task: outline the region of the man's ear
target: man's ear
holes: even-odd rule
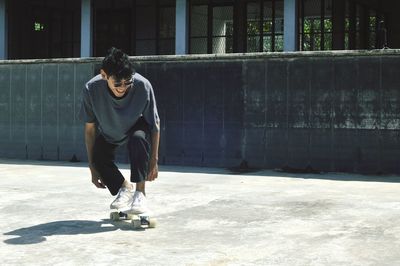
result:
[[[100,73],[103,79],[106,80],[107,79],[107,75],[105,71],[102,69],[100,69]]]

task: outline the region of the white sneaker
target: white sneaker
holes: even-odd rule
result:
[[[147,200],[145,196],[142,192],[136,190],[133,196],[133,201],[131,205],[129,210],[127,211],[128,213],[137,214],[147,213],[148,211],[147,204]]]
[[[133,200],[133,195],[134,195],[133,191],[128,189],[129,188],[121,187],[119,191],[115,200],[111,203],[110,208],[113,209],[117,209],[120,211],[122,211],[129,210],[132,204]]]

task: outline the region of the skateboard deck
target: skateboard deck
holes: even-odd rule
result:
[[[133,214],[120,211],[114,211],[110,213],[110,219],[114,221],[130,220],[133,228],[135,229],[144,228],[155,228],[157,224],[157,221],[153,218],[151,218],[148,214],[144,213],[140,214]]]

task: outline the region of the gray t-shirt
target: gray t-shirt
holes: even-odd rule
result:
[[[159,124],[160,124],[153,88],[148,80],[136,72],[133,76],[133,83],[123,98],[116,98],[108,87],[106,79],[105,81],[100,74],[96,76],[87,82],[83,90],[83,95],[81,108],[79,114],[79,118],[86,123],[95,123],[100,132],[108,142],[119,145],[124,143],[127,140],[129,131],[142,116],[149,125],[152,132],[160,130]]]

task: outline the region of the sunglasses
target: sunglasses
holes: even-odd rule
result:
[[[133,79],[130,80],[125,82],[114,82],[114,87],[120,87],[124,86],[127,87],[133,84]]]

